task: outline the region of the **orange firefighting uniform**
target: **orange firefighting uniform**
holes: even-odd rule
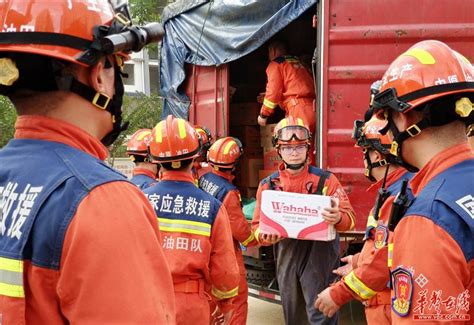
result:
[[[153,210],[143,194],[135,185],[122,181],[114,181],[95,187],[80,201],[69,223],[64,223],[64,238],[50,238],[54,245],[46,247],[38,238],[43,233],[32,233],[30,238],[31,250],[35,252],[41,250],[52,250],[62,246],[60,253],[60,264],[56,267],[46,267],[40,264],[49,261],[25,261],[23,265],[23,279],[25,308],[15,309],[20,299],[3,295],[4,290],[8,291],[8,285],[0,284],[0,320],[5,324],[23,324],[21,317],[29,324],[90,324],[135,323],[174,324],[174,295],[170,273],[161,245],[161,238]],[[104,161],[107,156],[107,150],[102,143],[80,128],[59,120],[37,116],[19,116],[16,123],[15,139],[61,143]],[[4,275],[9,269],[1,260],[0,268]],[[53,224],[44,230],[51,231]],[[71,167],[76,161],[71,161]],[[47,154],[54,155],[55,151]]]
[[[472,256],[474,249],[473,169],[474,155],[468,144],[460,144],[445,150],[434,157],[411,179],[410,186],[416,198],[398,224],[394,231],[392,251],[394,260],[390,260],[392,276],[392,324],[413,324],[415,319],[425,320],[419,324],[472,324],[474,320],[474,263]],[[425,215],[413,213],[421,201],[422,208],[429,212]],[[404,316],[398,315],[404,306],[409,306],[408,314]],[[432,314],[435,318],[422,318]],[[454,317],[460,317],[459,321],[453,321]],[[431,187],[436,184],[437,189]],[[464,192],[458,193],[459,189]]]
[[[387,286],[390,279],[390,273],[387,264],[387,244],[389,233],[387,229],[386,234],[385,242],[379,242],[376,249],[375,245],[376,239],[374,236],[378,225],[387,226],[390,215],[393,200],[398,193],[390,192],[389,196],[385,201],[379,211],[379,218],[378,223],[373,216],[373,210],[371,211],[367,225],[369,229],[370,233],[363,246],[362,251],[354,256],[352,262],[353,271],[346,276],[331,287],[330,292],[331,297],[337,305],[341,306],[353,299],[364,300],[366,319],[369,324],[380,325],[387,324],[391,324],[390,295],[390,290]],[[398,168],[387,176],[386,183],[386,187],[389,191],[391,186],[412,175],[402,168]],[[383,180],[381,180],[369,187],[368,192],[375,192],[382,186]],[[387,228],[381,228],[382,231]]]
[[[193,164],[192,172],[194,180],[196,185],[198,185],[199,179],[200,177],[209,172],[212,170],[211,166],[206,162],[202,162],[194,161]]]
[[[234,310],[231,319],[230,324],[235,325],[245,325],[247,320],[248,306],[248,289],[246,277],[246,271],[243,258],[241,245],[247,247],[259,245],[242,211],[240,192],[235,187],[227,192],[223,198],[222,202],[227,211],[231,227],[234,245],[234,249],[239,267],[240,274],[239,291],[238,296],[233,299]],[[211,173],[218,176],[217,181],[213,182],[212,179],[207,179],[205,174],[201,180],[199,185],[206,191],[212,192],[212,188],[221,189],[219,185],[222,182],[232,183],[234,176],[211,168]],[[203,179],[208,181],[203,185]]]
[[[339,265],[339,242],[337,237],[335,241],[325,242],[289,239],[284,239],[275,245],[276,251],[277,277],[280,289],[286,324],[303,324],[309,320],[310,324],[319,324],[324,321],[328,324],[337,324],[337,315],[330,319],[325,318],[319,311],[314,308],[313,304],[318,294],[334,280],[332,270]],[[321,172],[319,168],[306,165],[300,173],[293,175],[288,172],[282,162],[277,173],[269,176],[274,189],[288,192],[310,194],[317,190]],[[326,179],[322,193],[339,199],[339,206],[342,219],[335,227],[338,232],[353,229],[355,222],[355,216],[347,196],[340,183],[334,175],[331,175]],[[264,180],[260,183],[257,193],[257,200],[252,225],[257,239],[259,234],[260,211],[262,191],[269,189],[270,184]],[[264,241],[261,245],[268,245]]]
[[[232,298],[238,295],[239,271],[233,247],[231,230],[226,210],[218,200],[196,187],[192,173],[177,171],[163,171],[159,183],[144,190],[158,217],[163,238],[163,246],[173,279],[176,303],[176,324],[208,325],[210,321],[210,303],[211,297],[219,302],[221,310],[225,313],[233,309]]]
[[[157,175],[152,171],[148,169],[139,167],[134,167],[132,177],[130,181],[136,185],[141,189],[143,189],[153,185],[153,184],[157,182]]]
[[[314,82],[310,72],[295,56],[283,56],[277,58],[270,62],[266,70],[267,78],[267,82],[265,96],[260,113],[263,116],[268,116],[272,114],[277,105],[286,111],[286,116],[300,117],[309,128],[312,134],[314,134],[315,126],[315,112],[313,106],[313,102],[315,98]]]

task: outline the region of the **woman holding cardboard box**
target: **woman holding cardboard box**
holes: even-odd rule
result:
[[[277,190],[296,193],[326,195],[331,197],[331,207],[325,209],[321,215],[325,222],[334,226],[337,231],[344,231],[354,228],[354,213],[346,194],[336,177],[327,171],[308,165],[309,158],[308,154],[311,136],[310,132],[301,119],[290,116],[280,121],[275,128],[273,140],[274,145],[283,161],[278,171],[266,178],[260,183],[257,193],[257,201],[252,226],[259,242],[263,245],[275,244],[276,270],[278,283],[279,283],[286,324],[322,324],[337,324],[337,315],[329,319],[313,307],[313,303],[317,295],[334,280],[332,270],[339,264],[339,244],[338,237],[331,241],[315,241],[283,238],[277,233],[263,233],[260,228],[260,209],[262,202],[262,192],[266,190]]]

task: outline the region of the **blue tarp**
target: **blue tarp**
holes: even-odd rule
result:
[[[196,0],[181,0],[166,7],[163,13],[162,20],[165,30],[165,36],[162,42],[160,76],[160,93],[165,99],[164,103],[163,116],[170,114],[187,119],[188,117],[189,99],[180,87],[185,78],[184,63],[208,66],[218,65],[236,60],[252,52],[261,46],[279,31],[301,15],[310,7],[315,4],[318,0],[216,0],[212,1]]]

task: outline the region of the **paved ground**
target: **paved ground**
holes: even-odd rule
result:
[[[251,297],[249,297],[249,311],[247,325],[285,325],[283,318],[283,313],[280,305],[268,302]],[[342,325],[361,325],[366,324],[363,314],[362,306],[358,303],[352,303],[352,305],[349,304],[345,305],[341,312],[339,324]]]
[[[285,325],[283,318],[283,314],[282,309],[280,305],[268,302],[258,299],[249,296],[248,300],[249,306],[249,310],[247,324],[250,325]]]

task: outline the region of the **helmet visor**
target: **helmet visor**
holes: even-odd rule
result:
[[[306,141],[310,139],[310,133],[308,129],[302,126],[288,126],[278,130],[277,135],[277,140],[280,141],[285,142],[289,142],[295,139],[299,141]]]

